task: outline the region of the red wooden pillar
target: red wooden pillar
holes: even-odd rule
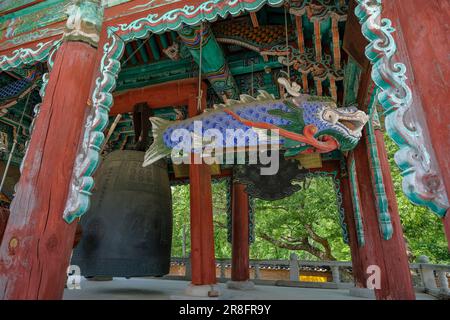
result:
[[[390,296],[394,299],[415,299],[415,297],[409,265],[405,240],[403,233],[394,186],[383,134],[381,130],[375,128],[375,133],[380,163],[382,171],[384,186],[388,201],[388,206],[391,218],[392,225],[394,230],[392,238],[388,241],[382,240],[382,246],[385,254],[386,266],[389,278]]]
[[[416,112],[424,119],[424,123],[427,128],[436,160],[439,166],[448,197],[450,200],[450,121],[448,84],[450,80],[450,66],[448,62],[448,53],[450,49],[446,27],[450,18],[450,5],[449,1],[397,0],[383,2],[382,16],[391,19],[396,30],[394,37],[398,46],[398,51],[395,59],[407,64],[409,83],[414,94]],[[447,216],[443,221],[450,249],[450,219],[447,212]]]
[[[190,164],[190,201],[191,251],[192,285],[207,285],[216,283],[216,275],[213,226],[211,180],[210,166],[205,164]]]
[[[359,251],[356,228],[352,196],[349,176],[347,171],[344,174],[344,170],[340,170],[339,180],[340,182],[339,188],[342,196],[342,205],[344,210],[345,220],[348,230],[349,245],[350,247],[352,259],[352,268],[354,281],[356,287],[363,288],[366,286],[365,279],[365,271],[363,268]]]
[[[361,214],[364,227],[365,245],[359,248],[362,266],[365,273],[368,267],[373,266],[377,266],[380,271],[380,289],[375,289],[376,299],[415,299],[415,295],[412,283],[407,256],[405,243],[399,217],[395,194],[386,152],[382,135],[377,134],[377,144],[385,188],[388,200],[393,229],[393,234],[392,238],[388,240],[384,240],[379,228],[374,186],[370,177],[371,170],[368,154],[366,139],[366,129],[360,143],[354,151],[361,206]],[[366,279],[371,275],[366,273]]]
[[[3,237],[4,232],[6,228],[7,223],[9,218],[9,209],[0,207],[0,245],[1,245]]]
[[[90,106],[88,102],[95,62],[96,49],[85,43],[79,42],[63,42],[56,55],[53,68],[39,114],[37,118],[16,195],[11,205],[11,213],[0,249],[0,299],[61,299],[66,279],[66,273],[74,240],[76,223],[68,224],[62,218],[75,160],[87,110]]]
[[[234,183],[232,189],[232,258],[231,281],[249,281],[249,197],[245,190],[245,186],[238,183]]]
[[[192,285],[208,285],[216,283],[215,251],[214,246],[213,214],[212,205],[211,177],[210,166],[203,163],[199,164],[191,163],[189,172],[190,182],[190,215],[191,237],[191,255]],[[188,108],[190,116],[194,116],[197,112],[197,101],[194,99],[190,99]],[[205,107],[205,101],[201,104]],[[194,154],[191,159],[194,160]]]

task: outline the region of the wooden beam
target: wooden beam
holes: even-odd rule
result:
[[[314,39],[315,53],[315,57],[317,62],[321,62],[322,60],[322,53],[321,34],[321,22],[318,20],[314,20],[313,25],[314,23]]]
[[[135,41],[130,42],[132,50],[132,55],[136,58],[138,63],[140,64],[144,64],[144,61],[138,49],[138,46]]]
[[[15,197],[11,205],[11,213],[0,248],[0,299],[61,299],[67,277],[66,273],[73,245],[76,227],[76,223],[68,224],[63,218],[69,188],[87,111],[91,106],[89,101],[97,50],[87,44],[79,42],[63,42],[56,55],[44,98],[35,124]]]
[[[189,168],[190,188],[190,210],[191,242],[192,285],[208,285],[216,283],[216,274],[214,240],[214,233],[213,216],[210,166],[204,163],[199,164],[191,163]],[[196,99],[191,99],[188,108],[190,117],[197,115],[197,103]],[[192,154],[192,161],[196,157]]]
[[[179,106],[188,105],[189,98],[198,96],[198,79],[192,78],[189,79],[174,81],[126,91],[114,94],[114,104],[110,111],[110,115],[116,115],[120,113],[125,113],[132,112],[134,104],[146,102],[152,108],[159,108],[171,106]],[[204,92],[206,92],[207,86],[205,83],[202,84]]]
[[[375,133],[380,165],[382,173],[384,186],[388,202],[389,211],[393,228],[393,235],[391,239],[386,241],[382,241],[382,247],[385,257],[385,261],[388,272],[389,284],[389,292],[386,296],[387,299],[393,298],[400,299],[415,299],[415,294],[410,273],[405,241],[402,228],[392,176],[385,144],[383,133],[380,129],[376,129]]]
[[[259,28],[259,25],[258,18],[255,12],[251,12],[250,15],[253,27],[255,28]]]
[[[393,236],[388,240],[384,239],[379,226],[376,191],[376,187],[371,175],[367,176],[373,170],[368,143],[367,127],[363,132],[362,138],[353,152],[356,166],[357,182],[360,193],[361,213],[364,229],[365,245],[358,248],[364,271],[371,266],[379,267],[381,280],[379,288],[375,289],[376,299],[416,299],[411,279],[404,238],[399,216],[396,199],[385,146],[381,131],[375,130],[378,154],[384,185],[388,200],[389,211],[393,229]],[[360,83],[358,102],[361,109],[367,110],[374,84],[370,80],[370,67],[362,76],[368,78]]]
[[[366,285],[365,276],[365,271],[361,261],[361,257],[360,257],[356,225],[355,220],[354,207],[352,198],[350,181],[348,173],[348,168],[346,164],[345,172],[339,168],[339,190],[342,196],[342,204],[344,212],[344,220],[347,226],[348,230],[349,246],[350,246],[352,265],[352,272],[354,280],[355,286],[363,289]]]
[[[309,91],[309,87],[308,74],[306,73],[302,73],[302,85],[303,93],[308,93]]]
[[[37,4],[46,1],[44,0],[36,0],[31,2],[6,11],[0,13],[0,17],[7,15],[11,13],[19,11],[31,6],[33,6]]]
[[[368,42],[361,32],[361,26],[358,19],[355,15],[354,12],[357,4],[355,0],[350,0],[344,36],[342,48],[350,56],[356,61],[363,70],[365,70],[369,67],[370,63],[365,54],[365,47],[367,46]],[[383,2],[383,6],[385,5]]]
[[[318,79],[315,80],[316,89],[316,93],[318,96],[322,96],[323,95],[323,91],[322,80]]]
[[[332,31],[333,51],[333,55],[334,65],[337,70],[341,70],[341,51],[339,30],[337,18],[333,16],[332,18],[331,16],[332,25],[331,29]]]
[[[155,37],[156,37],[156,35],[152,35],[149,41],[149,42],[153,57],[154,57],[155,61],[161,60],[160,59],[161,57],[158,44]]]
[[[336,81],[334,77],[330,76],[329,78],[330,86],[330,90],[332,98],[337,102],[338,97],[337,92],[337,90]]]
[[[131,64],[136,65],[138,64],[138,61],[134,53],[134,51],[133,47],[131,43],[127,43],[125,46],[125,51],[127,55],[127,64],[131,62]]]
[[[155,56],[154,58],[153,53],[150,47],[149,40],[145,42],[144,47],[146,52],[148,56],[150,61],[156,61]]]
[[[391,20],[396,31],[393,36],[397,45],[397,52],[394,57],[395,61],[406,63],[408,83],[413,93],[414,104],[409,108],[412,116],[419,120],[419,124],[428,134],[431,145],[430,149],[434,150],[434,161],[439,168],[448,199],[450,199],[450,115],[449,93],[450,71],[449,56],[450,48],[448,36],[449,32],[448,22],[450,18],[450,3],[446,1],[431,1],[413,0],[407,1],[392,0],[383,3],[383,18],[387,17]],[[447,238],[450,243],[450,233]]]
[[[300,53],[303,54],[305,53],[305,45],[304,40],[303,29],[302,16],[297,16],[296,14],[295,18],[297,34],[297,40],[298,48]]]

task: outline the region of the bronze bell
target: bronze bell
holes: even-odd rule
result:
[[[119,277],[162,276],[169,273],[171,253],[172,227],[172,208],[171,191],[167,169],[167,164],[162,160],[150,166],[143,168],[144,152],[127,150],[125,151],[114,151],[107,156],[96,175],[96,187],[91,198],[91,209],[81,218],[82,237],[73,254],[71,264],[80,266],[82,276],[106,276]]]

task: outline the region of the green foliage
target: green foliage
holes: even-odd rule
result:
[[[183,239],[185,239],[185,245],[187,254],[190,252],[190,226],[189,219],[190,221],[189,213],[190,215],[189,189],[189,185],[182,185],[180,186],[172,186],[173,220],[172,252],[172,256],[177,257],[182,257],[184,252],[183,251]]]
[[[331,177],[320,177],[302,183],[302,189],[291,196],[281,200],[273,201],[257,200],[255,205],[256,215],[256,240],[251,249],[251,257],[257,259],[288,259],[291,252],[296,252],[300,259],[317,260],[312,254],[305,251],[295,251],[276,247],[270,242],[261,239],[261,234],[268,233],[274,238],[289,243],[295,243],[294,239],[301,239],[310,236],[305,226],[311,226],[317,235],[328,240],[333,257],[338,260],[350,260],[349,248],[343,241],[339,222],[336,198]],[[322,246],[313,240],[308,238],[308,243],[322,250]]]
[[[399,211],[405,237],[412,252],[413,256],[417,257],[421,255],[427,255],[432,263],[450,263],[450,257],[444,232],[441,220],[430,210],[424,207],[420,207],[412,204],[402,192],[402,178],[399,170],[394,160],[394,155],[398,148],[392,140],[385,133],[385,140],[386,148],[388,153],[392,176],[396,193]]]
[[[274,201],[255,200],[256,240],[251,246],[250,257],[256,259],[288,259],[292,250],[280,248],[261,238],[258,234],[262,232],[267,233],[276,238],[283,238],[290,237],[296,239],[307,236],[307,231],[301,226],[305,224],[311,225],[315,232],[321,237],[328,239],[334,258],[341,260],[350,260],[349,248],[342,240],[335,195],[331,178],[317,178],[307,182],[304,189],[285,199]],[[223,182],[213,184],[213,213],[215,228],[214,230],[216,257],[221,258],[231,258],[231,246],[227,240],[227,183]],[[186,225],[186,242],[187,252],[189,252],[189,185],[172,187],[174,219],[174,226],[172,252],[172,256],[182,256],[183,225]],[[312,254],[301,251],[295,251],[301,259],[317,259]],[[311,240],[311,244],[320,248],[320,245]]]
[[[256,239],[250,248],[250,257],[254,259],[288,259],[291,252],[295,252],[301,259],[316,260],[321,258],[306,250],[294,250],[286,248],[279,245],[298,246],[307,237],[308,249],[317,249],[320,255],[325,252],[324,246],[312,238],[307,226],[317,235],[318,239],[326,239],[330,247],[330,257],[339,260],[351,260],[350,247],[343,242],[339,222],[337,205],[332,179],[328,177],[321,177],[308,180],[302,184],[302,190],[287,198],[276,201],[270,201],[255,200]],[[432,263],[450,263],[446,240],[440,219],[429,210],[425,208],[413,205],[403,194],[401,190],[401,175],[392,157],[398,148],[387,136],[386,144],[404,233],[413,256],[427,255]],[[231,258],[231,246],[227,240],[227,183],[223,182],[213,184],[213,208],[216,257],[221,258]],[[186,249],[190,252],[189,207],[189,186],[173,186],[173,199],[174,223],[172,256],[182,256],[183,224],[186,230]],[[267,236],[274,241],[263,239],[263,235]]]

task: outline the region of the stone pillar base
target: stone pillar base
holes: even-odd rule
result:
[[[350,296],[358,297],[363,298],[372,299],[376,299],[374,290],[366,288],[358,288],[354,287],[356,288],[350,288],[349,291]]]
[[[254,282],[248,280],[244,281],[233,281],[231,280],[227,282],[227,287],[228,289],[239,290],[252,290],[256,287],[255,286]]]
[[[209,285],[197,285],[189,284],[187,288],[185,290],[185,294],[189,296],[200,297],[209,297],[214,298],[220,296],[220,293],[219,286],[215,284]]]

